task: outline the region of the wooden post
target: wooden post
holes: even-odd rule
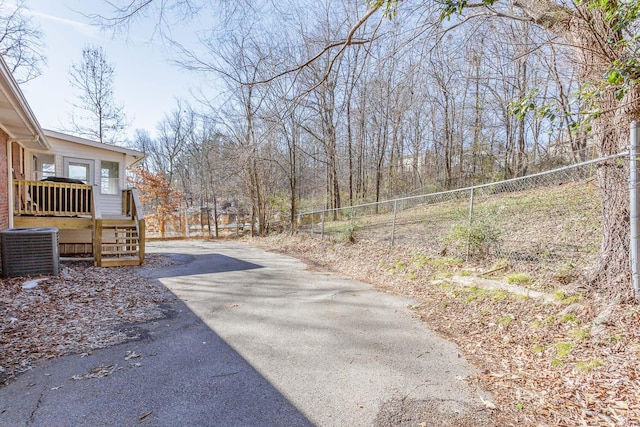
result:
[[[183,233],[185,238],[189,238],[190,236],[189,228],[188,211],[186,208],[184,211],[184,233]]]
[[[94,245],[93,249],[94,259],[94,266],[101,266],[102,264],[102,220],[97,218],[94,222]]]
[[[146,233],[145,222],[144,218],[138,221],[139,244],[139,253],[140,265],[142,265],[145,259],[145,243]]]
[[[214,222],[215,238],[218,238],[219,236],[218,216],[217,207],[217,198],[214,194],[213,198],[214,206]]]

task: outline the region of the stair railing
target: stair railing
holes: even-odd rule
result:
[[[103,228],[102,217],[98,202],[96,197],[92,197],[92,217],[94,226],[93,229],[94,236],[93,237],[93,245],[94,265],[99,267],[102,263],[102,248]]]
[[[123,215],[127,216],[134,220],[136,225],[136,229],[139,237],[139,256],[141,265],[144,261],[145,255],[145,221],[141,214],[142,214],[142,208],[137,189],[132,188],[130,189],[123,190],[122,199],[122,211]]]

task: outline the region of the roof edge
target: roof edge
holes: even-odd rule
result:
[[[143,159],[146,155],[144,152],[115,145],[103,143],[72,135],[48,129],[43,129],[44,135],[48,137],[92,147],[120,153],[128,155],[137,159]]]
[[[4,59],[0,55],[0,75],[2,78],[2,84],[0,84],[0,88],[16,112],[22,119],[25,125],[33,135],[31,142],[36,142],[44,149],[50,149],[51,147],[39,123],[27,101],[23,93]],[[8,135],[13,139],[20,141],[19,139],[14,138],[14,135]]]

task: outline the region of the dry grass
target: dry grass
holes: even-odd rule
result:
[[[366,212],[353,211],[352,218],[344,218],[332,221],[327,217],[324,226],[324,234],[338,240],[356,239],[382,245],[389,244],[393,230],[395,244],[416,248],[431,256],[445,252],[450,256],[467,259],[467,249],[472,260],[488,270],[494,262],[505,260],[520,271],[529,273],[539,288],[544,289],[578,278],[597,260],[600,241],[601,211],[598,188],[593,180],[586,179],[575,182],[496,194],[475,194],[473,210],[473,224],[469,224],[469,200],[457,198],[449,200],[422,200],[423,204],[399,207],[393,228],[393,210],[374,214],[370,207]],[[320,235],[321,225],[316,223],[314,233]],[[306,225],[306,231],[310,231],[310,226]]]
[[[473,268],[454,258],[434,257],[408,247],[393,248],[373,243],[335,243],[313,239],[275,237],[253,241],[258,245],[302,258],[314,267],[336,271],[373,284],[385,291],[412,297],[419,303],[411,308],[431,328],[458,345],[480,373],[470,380],[492,393],[498,408],[494,413],[496,425],[530,426],[547,425],[579,426],[640,425],[640,369],[637,363],[640,352],[640,309],[637,305],[623,302],[609,302],[596,295],[574,295],[558,289],[553,302],[545,302],[516,296],[505,291],[489,291],[477,288],[464,288],[447,284],[448,276],[474,274]],[[508,274],[504,269],[495,274]]]

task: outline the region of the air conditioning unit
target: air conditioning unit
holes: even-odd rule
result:
[[[59,275],[58,228],[12,228],[0,232],[0,243],[2,266],[2,277],[11,277],[45,275]]]

